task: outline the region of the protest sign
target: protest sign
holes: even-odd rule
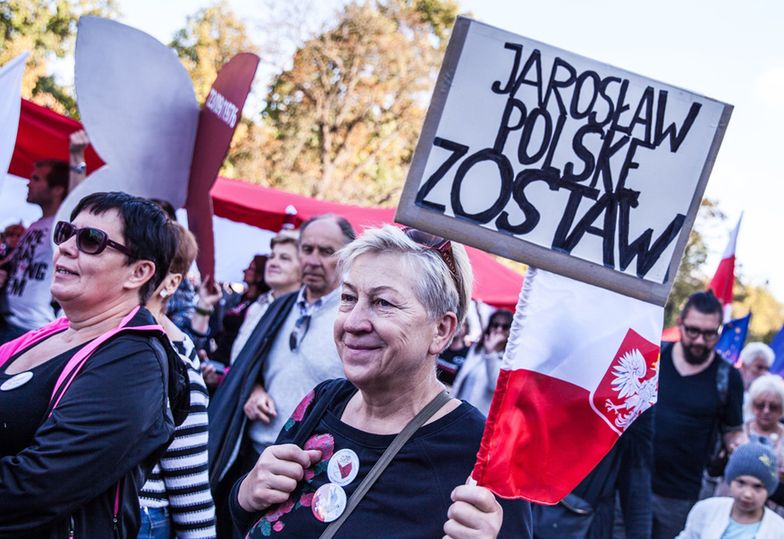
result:
[[[210,191],[228,151],[231,140],[241,118],[242,110],[251,86],[259,61],[259,56],[249,53],[240,53],[229,60],[221,69],[207,96],[200,114],[188,187],[188,196],[185,204],[188,214],[188,223],[197,240],[199,247],[197,265],[201,274],[214,276],[215,260],[214,256],[213,211]]]
[[[557,48],[461,17],[456,22],[396,215],[396,220],[503,256],[652,303],[664,305],[733,107]]]

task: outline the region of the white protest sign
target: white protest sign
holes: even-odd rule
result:
[[[398,209],[396,220],[544,269],[654,303],[665,303],[733,107],[566,51],[461,17],[456,23]]]

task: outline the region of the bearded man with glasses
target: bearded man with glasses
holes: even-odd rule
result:
[[[712,292],[697,292],[689,297],[678,319],[681,338],[677,343],[666,343],[662,346],[659,369],[659,390],[655,413],[653,493],[653,538],[672,539],[683,529],[689,512],[698,499],[704,470],[720,441],[729,453],[743,440],[742,419],[743,383],[739,372],[715,353],[714,349],[719,337],[722,324],[722,306]]]

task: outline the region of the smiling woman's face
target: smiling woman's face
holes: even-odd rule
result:
[[[335,341],[347,378],[361,389],[386,388],[399,383],[403,388],[412,380],[417,380],[425,370],[434,369],[433,362],[435,356],[445,344],[448,337],[439,335],[438,321],[430,320],[424,306],[415,297],[413,286],[416,276],[404,257],[397,254],[365,254],[357,257],[351,265],[342,285],[340,307],[334,326]]]
[[[129,289],[125,286],[134,269],[134,264],[127,265],[127,256],[116,249],[108,246],[99,254],[91,255],[79,251],[76,244],[76,235],[56,247],[54,254],[54,274],[51,289],[52,296],[62,305],[65,310],[74,309],[86,310],[98,307],[102,304],[108,304],[126,294],[134,294],[138,296],[138,289]],[[115,209],[98,215],[87,212],[80,213],[71,223],[78,228],[91,227],[104,231],[111,240],[124,246],[123,228],[121,216]]]

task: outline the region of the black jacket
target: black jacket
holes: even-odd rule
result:
[[[71,529],[75,538],[137,537],[139,524],[138,493],[150,468],[158,461],[174,432],[174,422],[166,388],[171,361],[178,359],[165,335],[153,332],[125,332],[115,336],[99,347],[89,358],[52,413],[39,427],[30,446],[16,455],[0,457],[0,538],[67,538]],[[136,326],[156,323],[149,311],[141,308],[128,325]],[[113,521],[114,505],[118,483],[120,490],[120,508],[116,525]]]
[[[294,308],[298,292],[293,292],[275,300],[268,308],[248,339],[230,370],[211,400],[209,408],[209,434],[210,484],[214,494],[236,460],[240,444],[248,422],[243,410],[244,405],[257,381],[261,380],[263,363],[279,330],[290,310]]]

